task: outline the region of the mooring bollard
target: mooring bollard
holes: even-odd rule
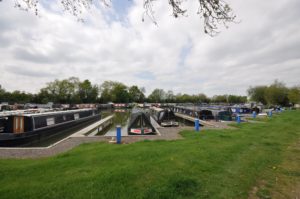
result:
[[[269,111],[269,117],[272,117],[272,111]]]
[[[237,115],[237,123],[240,124],[241,122],[241,116],[239,115]]]
[[[196,118],[195,121],[195,131],[198,131],[196,132],[200,131],[200,120]]]
[[[254,119],[255,117],[256,119],[256,111],[253,111],[252,115]]]
[[[122,126],[118,125],[116,127],[116,140],[117,144],[121,144],[121,127]]]

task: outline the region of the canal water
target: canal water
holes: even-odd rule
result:
[[[103,117],[101,118],[104,118],[110,115],[113,115],[112,124],[105,129],[104,129],[95,135],[97,136],[101,135],[110,136],[116,136],[116,126],[119,125],[121,126],[121,132],[123,136],[124,136],[128,135],[127,131],[128,125],[130,118],[131,113],[131,109],[114,109],[116,110],[104,111],[102,113]],[[97,131],[96,129],[95,131]]]

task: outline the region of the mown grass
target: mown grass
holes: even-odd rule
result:
[[[282,162],[286,154],[286,148],[300,139],[300,111],[291,111],[280,114],[280,116],[269,119],[266,123],[236,125],[238,129],[218,130],[208,130],[198,133],[191,131],[183,131],[182,135],[186,139],[173,141],[145,141],[127,145],[113,145],[102,143],[84,144],[66,153],[50,158],[16,160],[12,159],[6,160],[0,160],[0,198],[121,198],[240,198],[248,198],[249,193],[261,177],[272,178],[269,174],[271,170]],[[258,194],[264,194],[262,189]]]

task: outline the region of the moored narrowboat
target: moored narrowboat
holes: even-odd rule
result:
[[[79,110],[57,111],[48,112],[40,113],[21,113],[7,116],[3,122],[4,130],[0,134],[0,146],[10,147],[11,146],[25,146],[59,134],[67,129],[74,129],[79,128],[101,119],[101,115],[99,113],[96,109],[77,109]]]
[[[232,121],[232,113],[228,110],[212,110],[214,117],[216,121]]]
[[[199,119],[204,120],[213,120],[214,118],[213,112],[212,111],[207,109],[202,109],[204,110],[197,111],[198,117]]]
[[[128,134],[131,135],[151,135],[155,134],[155,129],[151,123],[150,117],[149,113],[143,111],[138,109],[133,109],[133,110],[130,117],[130,121],[128,127]]]
[[[151,107],[150,112],[151,110],[151,116],[155,119],[157,123],[164,127],[168,127],[177,126],[179,125],[177,121],[176,122],[176,117],[173,111],[173,110],[167,108],[165,109],[155,107]]]

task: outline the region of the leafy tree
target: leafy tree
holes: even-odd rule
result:
[[[10,93],[9,102],[12,103],[29,103],[32,99],[33,98],[32,94],[27,94],[27,93],[16,90],[17,91],[12,91],[14,92]]]
[[[226,27],[229,22],[234,22],[236,17],[228,3],[223,0],[199,0],[194,3],[197,4],[198,8],[197,14],[203,19],[204,25],[204,32],[212,36],[218,33],[218,27],[220,24]],[[80,20],[83,21],[82,17],[81,17],[84,10],[88,10],[92,4],[96,4],[100,1],[92,0],[60,0],[61,3],[65,11],[69,12]],[[38,3],[43,0],[15,0],[15,7],[28,11],[28,10],[33,11],[37,16],[39,12],[38,7]],[[187,16],[187,10],[183,8],[182,4],[186,0],[168,0],[172,13],[173,17],[177,18],[181,16]],[[146,15],[156,24],[155,16],[154,15],[153,4],[155,4],[155,0],[143,0],[144,13],[142,18],[143,22]],[[109,0],[100,0],[104,5],[109,6],[111,1]]]
[[[101,102],[105,103],[110,102],[114,102],[125,103],[129,102],[129,95],[128,91],[127,86],[122,83],[118,82],[110,81],[106,81],[100,86],[101,98]]]
[[[4,88],[3,89],[1,84],[0,87],[0,102],[6,101],[5,100],[6,96],[6,92]]]
[[[145,97],[144,93],[143,93],[142,89],[138,88],[138,86],[134,85],[135,86],[131,86],[129,89],[129,98],[130,102],[139,102],[139,103],[144,101]]]
[[[190,95],[186,94],[181,94],[183,95],[179,95],[178,100],[178,102],[183,103],[188,103],[186,102],[192,103],[193,101]]]
[[[83,103],[95,103],[97,100],[99,92],[98,90],[98,86],[96,85],[93,86],[89,80],[84,80],[84,81],[79,83],[79,93],[80,101]]]
[[[277,80],[275,80],[273,84],[272,84],[267,88],[265,92],[265,96],[266,100],[269,105],[281,105],[283,106],[288,104],[288,90],[285,86],[284,83],[280,82]]]
[[[113,102],[128,103],[129,101],[129,94],[127,88],[127,86],[122,83],[117,82],[114,86],[113,90],[112,91],[113,98]]]
[[[166,98],[166,94],[164,90],[163,89],[159,89],[158,88],[154,89],[150,95],[148,97],[149,101],[152,102],[159,103],[164,102],[164,101]]]
[[[185,94],[178,93],[176,96],[175,102],[182,103],[209,103],[210,101],[210,100],[205,94],[201,93],[197,95],[193,95]]]
[[[35,94],[34,100],[33,102],[37,103],[41,103],[45,104],[49,102],[56,102],[56,101],[53,95],[51,95],[49,91],[45,88],[42,88],[36,96]]]
[[[228,95],[227,100],[227,102],[231,104],[246,103],[247,101],[247,96],[242,96],[232,95]]]
[[[110,102],[112,102],[113,101],[112,90],[114,86],[114,82],[112,81],[105,81],[100,87],[101,98],[101,102],[105,103]]]
[[[211,101],[215,103],[227,103],[227,97],[229,96],[225,95],[217,95],[213,96]]]
[[[5,93],[5,89],[1,87],[3,86],[0,84],[0,95],[3,95]]]
[[[288,98],[290,103],[295,104],[299,104],[300,102],[300,87],[294,86],[295,87],[290,88],[288,92]]]
[[[250,98],[250,100],[257,102],[264,103],[262,104],[267,104],[267,101],[265,96],[266,90],[269,88],[266,86],[257,86],[255,87],[250,87],[247,91],[248,95]]]
[[[77,77],[69,77],[71,78],[60,80],[56,80],[52,82],[47,83],[47,86],[41,89],[39,93],[37,94],[35,98],[37,102],[44,103],[50,102],[59,103],[92,103],[97,101],[99,92],[98,90],[98,86],[96,85],[92,85],[90,81],[85,79],[82,83]]]
[[[205,94],[202,93],[198,94],[196,97],[195,95],[196,99],[197,104],[198,102],[201,103],[209,103],[210,101],[210,100]]]
[[[168,90],[166,94],[166,102],[170,103],[174,103],[176,101],[176,97],[173,92],[174,91]]]
[[[48,83],[46,88],[45,89],[51,94],[52,94],[56,102],[61,103],[75,103],[75,96],[77,93],[79,86],[79,82],[80,82],[78,78],[70,77],[72,78],[61,80],[56,80],[53,82]]]

